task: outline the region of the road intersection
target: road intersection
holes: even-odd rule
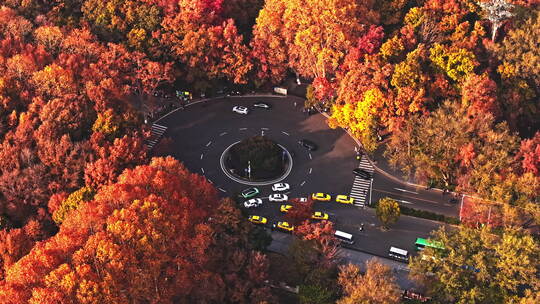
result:
[[[404,206],[433,211],[448,215],[456,216],[458,206],[447,203],[448,198],[444,197],[438,192],[414,187],[375,171],[372,182],[358,180],[352,173],[352,169],[360,167],[372,172],[373,168],[364,154],[360,162],[356,158],[356,150],[362,148],[342,129],[329,129],[323,115],[305,115],[295,103],[296,98],[247,96],[216,99],[191,105],[183,111],[177,111],[158,121],[160,125],[167,127],[167,136],[173,139],[173,156],[183,161],[187,168],[204,176],[225,196],[233,197],[248,186],[233,180],[224,173],[220,165],[220,158],[224,150],[233,143],[254,135],[264,135],[280,144],[291,153],[294,165],[290,173],[283,181],[291,185],[289,197],[306,197],[315,192],[324,192],[332,195],[332,202],[317,202],[314,210],[327,212],[338,229],[351,233],[357,240],[353,248],[384,257],[391,245],[413,252],[415,237],[427,237],[430,231],[436,229],[442,223],[406,216],[402,216],[390,231],[381,231],[373,209],[359,206],[344,205],[334,202],[335,196],[341,194],[356,196],[362,204],[388,196],[394,198]],[[263,215],[269,219],[269,225],[283,219],[283,214],[279,212],[280,203],[268,202],[267,197],[272,193],[271,186],[258,186],[264,202],[260,208],[247,210],[249,214]],[[238,105],[250,107],[255,102],[261,101],[271,104],[273,109],[252,109],[248,115],[240,115],[232,112],[232,107]],[[301,139],[307,139],[316,143],[320,147],[315,151],[308,151],[296,143]],[[364,231],[359,230],[364,223]]]

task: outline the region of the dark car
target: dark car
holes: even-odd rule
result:
[[[272,106],[270,104],[262,102],[257,102],[253,104],[254,107],[266,109],[271,109]]]
[[[241,90],[234,89],[230,89],[232,90],[228,91],[227,96],[239,96],[243,94],[239,91]]]
[[[313,107],[311,107],[307,109],[304,109],[304,113],[306,113],[308,115],[312,115],[317,113],[318,111]]]
[[[299,144],[305,148],[310,151],[314,151],[317,150],[317,145],[313,142],[306,139],[302,139],[298,141]]]
[[[367,179],[371,179],[372,176],[371,173],[363,169],[359,168],[355,168],[353,171],[353,174],[362,178]]]

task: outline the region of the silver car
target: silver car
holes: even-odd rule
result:
[[[258,198],[254,198],[244,202],[244,207],[247,208],[251,208],[260,206],[262,203],[262,199]]]

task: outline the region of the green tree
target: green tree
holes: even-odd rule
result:
[[[443,243],[446,250],[435,250],[427,247],[420,256],[414,257],[409,265],[412,278],[424,283],[429,288],[429,293],[436,303],[517,303],[524,295],[538,293],[540,286],[540,281],[538,277],[540,254],[538,250],[538,241],[524,231],[516,229],[506,229],[497,234],[487,228],[479,230],[462,227],[448,231],[444,227],[433,233],[433,238]]]
[[[307,304],[326,304],[335,303],[334,298],[334,291],[330,290],[327,286],[315,285],[310,284],[306,285],[304,284],[299,286],[299,297],[300,303]]]
[[[383,225],[383,228],[387,229],[389,225],[396,223],[400,216],[400,208],[398,202],[388,197],[379,200],[377,204],[376,211],[376,215]]]

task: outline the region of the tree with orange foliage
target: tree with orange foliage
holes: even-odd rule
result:
[[[0,288],[0,297],[3,303],[21,303],[46,301],[50,297],[62,302],[94,302],[109,303],[121,301],[166,302],[197,302],[205,299],[198,298],[201,282],[213,282],[217,277],[209,267],[212,253],[208,250],[212,243],[212,230],[207,221],[217,202],[217,192],[203,177],[190,173],[178,162],[171,158],[155,158],[150,164],[125,171],[119,178],[117,183],[102,188],[91,201],[82,203],[65,218],[58,234],[34,247],[29,254],[7,269],[5,279]]]
[[[201,0],[193,1],[182,0],[178,2],[177,11],[165,17],[162,23],[163,31],[160,42],[171,49],[171,55],[182,62],[182,70],[186,75],[186,80],[191,83],[195,83],[196,89],[205,89],[210,85],[206,82],[210,79],[226,78],[236,83],[245,83],[247,73],[251,68],[247,47],[243,43],[243,37],[239,34],[233,19],[223,19],[221,1],[205,1]]]
[[[147,152],[141,136],[137,133],[130,135],[126,135],[121,138],[116,138],[112,144],[104,141],[100,144],[94,142],[93,148],[99,158],[86,166],[85,173],[85,179],[86,185],[98,190],[102,186],[115,182],[116,178],[125,168],[129,168],[137,165],[143,163],[147,156]]]
[[[251,41],[251,52],[255,65],[255,72],[258,79],[270,81],[272,83],[279,83],[284,79],[288,66],[288,51],[285,39],[281,32],[283,28],[283,16],[286,6],[284,1],[265,1],[264,8],[260,11],[253,29],[253,37]]]
[[[372,259],[366,262],[366,269],[365,274],[361,274],[358,266],[351,264],[344,265],[339,267],[339,276],[338,280],[339,284],[344,291],[344,297],[339,300],[336,304],[395,304],[400,303],[400,287],[395,283],[395,279],[389,267],[374,259]]]

